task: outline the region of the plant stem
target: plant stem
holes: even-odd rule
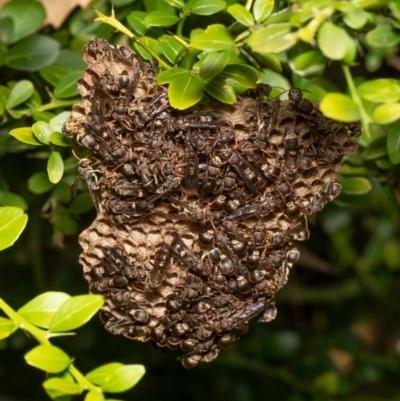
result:
[[[180,16],[180,17],[177,28],[176,35],[180,37],[182,37],[183,26],[186,19],[189,14],[188,12],[184,11],[183,11]]]
[[[357,105],[359,109],[360,113],[360,118],[362,125],[364,131],[367,139],[371,141],[371,135],[369,126],[372,121],[369,115],[366,111],[363,104],[361,99],[357,91],[350,71],[349,66],[342,64],[342,68],[352,99]]]
[[[69,373],[73,376],[77,383],[83,388],[92,391],[100,393],[102,392],[100,388],[92,384],[73,364],[71,364],[68,369]]]
[[[172,67],[159,57],[150,47],[143,43],[129,30],[116,19],[114,9],[113,7],[110,18],[103,14],[98,10],[92,7],[91,6],[91,10],[99,17],[94,20],[94,22],[102,22],[107,24],[113,27],[130,38],[136,43],[145,49],[149,53],[150,53],[152,57],[156,59],[161,67],[165,69],[171,69]]]
[[[33,112],[40,112],[50,110],[61,107],[71,106],[79,102],[79,99],[73,99],[69,100],[55,100],[54,102],[50,102],[40,106],[30,111]]]
[[[16,325],[21,329],[29,332],[40,344],[45,345],[51,345],[51,344],[46,335],[46,331],[42,330],[35,326],[30,323],[15,311],[6,303],[0,298],[0,307],[4,312],[13,322]]]

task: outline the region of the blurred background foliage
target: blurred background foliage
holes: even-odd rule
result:
[[[121,398],[132,400],[208,400],[213,401],[282,400],[286,401],[327,400],[361,401],[400,400],[400,276],[399,205],[400,163],[399,84],[400,3],[396,1],[365,0],[336,2],[323,0],[255,2],[272,6],[269,18],[256,23],[240,8],[230,13],[225,10],[239,1],[191,1],[191,7],[214,4],[211,14],[185,13],[181,0],[113,0],[117,18],[137,34],[152,38],[181,29],[182,38],[191,38],[191,29],[205,29],[211,24],[224,24],[236,38],[248,29],[256,36],[237,53],[240,63],[260,68],[262,82],[286,88],[292,85],[308,90],[303,96],[319,101],[330,92],[341,92],[354,102],[369,135],[361,134],[359,152],[345,161],[340,174],[345,193],[310,220],[311,240],[301,244],[301,258],[293,270],[288,285],[277,295],[278,317],[270,324],[251,323],[249,333],[211,364],[202,364],[194,370],[186,371],[175,361],[176,353],[156,351],[151,346],[110,335],[96,317],[73,337],[61,338],[55,342],[71,356],[79,356],[79,369],[86,372],[101,364],[113,361],[145,364],[146,374],[136,387]],[[76,236],[93,222],[95,212],[82,182],[77,198],[72,198],[70,188],[76,177],[76,161],[58,136],[50,137],[48,126],[32,125],[39,121],[50,122],[51,131],[57,131],[54,118],[77,102],[75,83],[85,66],[81,58],[81,48],[89,38],[103,37],[116,43],[128,43],[127,39],[105,24],[91,23],[95,15],[88,9],[74,8],[59,28],[42,25],[47,13],[32,0],[13,0],[1,11],[0,76],[0,205],[21,206],[30,215],[27,228],[15,245],[1,254],[0,296],[16,309],[43,291],[62,291],[74,295],[87,293],[87,286],[78,263],[79,249]],[[27,366],[22,357],[32,346],[32,340],[19,331],[6,340],[0,341],[0,401],[44,400],[46,396],[40,386],[44,373]],[[289,43],[262,54],[258,32],[283,23],[292,37]],[[148,15],[156,10],[176,16],[174,26],[148,26],[141,34],[140,29]],[[45,172],[49,157],[62,161],[64,175],[60,181]],[[90,4],[108,15],[111,3],[103,0],[94,0]],[[38,147],[20,141],[24,136],[41,140]],[[337,52],[337,43],[348,38],[347,45]],[[8,133],[24,126],[26,131],[14,131],[20,142]],[[255,12],[250,0],[243,7]],[[241,88],[228,81],[238,94]],[[340,112],[328,104],[327,111]],[[348,55],[353,43],[356,51]]]

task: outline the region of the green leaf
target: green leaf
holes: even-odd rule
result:
[[[152,38],[147,36],[142,36],[144,37],[139,38],[139,42],[150,48],[154,52],[158,55],[161,56],[162,54],[161,50],[159,46],[158,41]],[[135,48],[138,53],[145,59],[151,61],[153,60],[153,56],[149,53],[141,46],[135,43]]]
[[[71,114],[71,112],[69,111],[65,111],[58,114],[49,121],[49,124],[53,131],[58,131],[56,132],[61,133],[64,124],[68,119]]]
[[[43,145],[42,143],[37,140],[33,133],[33,131],[31,127],[23,127],[21,128],[17,128],[10,131],[10,135],[14,136],[15,138],[21,142],[29,144],[38,146]]]
[[[313,381],[313,386],[315,390],[318,394],[332,394],[330,395],[336,394],[339,388],[340,382],[339,376],[336,372],[332,371],[327,371],[318,375]]]
[[[59,52],[59,44],[56,40],[44,35],[33,35],[19,42],[6,53],[6,60],[8,68],[25,71],[37,71],[46,66],[50,65],[57,59]]]
[[[162,11],[153,11],[145,17],[143,22],[147,26],[152,26],[167,27],[171,26],[175,24],[179,21],[179,19],[176,15],[172,14],[168,14]]]
[[[42,121],[40,121],[33,124],[32,127],[33,132],[38,140],[43,143],[45,144],[49,144],[49,140],[50,136],[53,131],[50,125],[49,124]]]
[[[322,100],[320,104],[320,109],[323,113],[325,115],[330,118],[344,122],[353,122],[358,121],[360,117],[358,107],[356,103],[348,96],[340,93],[328,93]]]
[[[62,66],[71,70],[84,70],[87,66],[85,62],[83,61],[81,52],[79,52],[69,49],[61,49],[57,58],[53,65]]]
[[[241,64],[231,64],[227,65],[220,75],[220,77],[224,78],[229,79],[234,82],[244,86],[247,88],[256,88],[256,82],[258,81],[258,77],[251,67]]]
[[[200,75],[205,81],[209,81],[221,72],[225,67],[229,59],[230,55],[230,50],[226,50],[222,52],[213,52],[208,54],[202,59],[200,71]]]
[[[63,77],[69,72],[68,68],[62,66],[56,65],[52,65],[42,68],[39,72],[42,78],[52,85],[55,86],[60,80]]]
[[[383,104],[378,106],[374,111],[372,115],[373,120],[377,123],[380,124],[388,124],[394,122],[398,119],[400,118],[400,103],[391,103],[389,104]]]
[[[206,51],[221,51],[232,48],[235,44],[231,34],[225,26],[218,24],[207,26],[205,33],[197,35],[191,39],[191,43],[194,48]]]
[[[226,2],[219,0],[191,0],[187,2],[185,8],[189,9],[193,14],[202,15],[211,15],[216,13],[226,8]]]
[[[124,365],[117,363],[109,363],[111,364],[104,365],[88,373],[86,377],[88,380],[97,385],[101,386],[104,392],[118,393],[126,391],[133,387],[143,376],[145,372],[145,369],[143,365]]]
[[[26,225],[28,220],[28,215],[24,214],[22,209],[17,207],[0,207],[0,251],[7,248],[14,244],[14,243],[19,237]]]
[[[52,151],[48,160],[47,167],[48,174],[50,182],[54,184],[58,183],[61,179],[63,175],[64,169],[64,164],[61,156],[59,152],[57,151]]]
[[[158,39],[159,44],[161,49],[167,60],[173,64],[174,64],[178,56],[184,48],[184,46],[174,38],[171,36],[167,35],[163,35],[162,37]]]
[[[144,20],[147,15],[147,13],[140,11],[134,11],[127,15],[127,20],[129,24],[133,29],[137,35],[142,36],[144,35],[147,29],[146,25],[144,24]]]
[[[381,48],[391,47],[396,45],[400,43],[400,35],[396,32],[393,29],[390,25],[379,25],[374,29],[366,34],[366,41],[369,45],[374,47]]]
[[[400,86],[398,82],[392,79],[376,79],[374,80],[370,80],[363,83],[357,88],[359,93],[362,98],[375,103],[392,103],[397,102],[400,98]]]
[[[22,80],[17,83],[12,89],[6,105],[7,109],[11,109],[19,105],[24,102],[32,96],[34,91],[34,87],[31,81],[26,80]]]
[[[213,79],[205,84],[204,89],[210,95],[224,103],[231,104],[236,103],[236,96],[232,86],[228,84],[223,80]]]
[[[63,332],[75,329],[85,324],[100,309],[104,302],[104,299],[99,295],[90,294],[90,295],[75,296],[64,302],[56,313],[51,322],[49,328],[51,332]]]
[[[39,345],[27,353],[24,357],[28,364],[44,371],[52,373],[58,373],[63,371],[70,365],[71,361],[70,357],[63,351],[59,348],[51,345]]]
[[[0,340],[2,340],[10,336],[14,331],[18,329],[18,326],[11,321],[11,320],[6,318],[0,317]]]
[[[61,378],[55,377],[47,380],[43,382],[43,386],[46,390],[51,391],[56,391],[60,393],[65,394],[72,395],[79,394],[85,389],[82,387],[78,385],[80,384]]]
[[[254,25],[254,19],[252,14],[242,5],[238,4],[230,5],[227,9],[228,13],[236,20],[246,27],[250,27]]]
[[[64,134],[60,132],[52,132],[49,139],[52,144],[59,146],[70,146],[70,144]]]
[[[106,401],[106,400],[103,393],[102,392],[90,391],[86,394],[84,401]],[[109,401],[108,399],[107,401]]]
[[[175,80],[181,78],[186,78],[190,75],[190,71],[188,69],[184,68],[174,68],[167,70],[163,71],[157,75],[157,83],[161,85],[166,83],[170,83]]]
[[[381,137],[368,144],[368,145],[362,152],[362,157],[367,160],[371,160],[376,159],[383,156],[387,154],[386,139],[388,138],[384,137]]]
[[[272,24],[258,30],[251,34],[248,39],[248,44],[254,52],[257,52],[262,54],[267,53],[278,53],[288,49],[296,43],[296,36],[291,33],[291,23],[278,23],[276,24]]]
[[[274,7],[274,0],[257,0],[254,2],[253,11],[254,17],[256,21],[256,22],[260,23],[264,21],[268,18],[272,11]]]
[[[40,172],[33,174],[28,180],[28,189],[33,193],[37,194],[41,194],[47,192],[52,189],[54,185],[49,181],[48,174],[45,172]]]
[[[184,8],[185,6],[185,4],[183,0],[163,0],[167,3],[175,7],[180,8]]]
[[[54,227],[55,231],[66,235],[74,235],[77,233],[78,227],[76,220],[70,215],[66,213],[64,213],[57,216],[57,219],[54,225]]]
[[[21,196],[11,192],[5,191],[0,191],[0,205],[5,206],[12,206],[20,208],[24,210],[25,211],[27,210],[28,206],[26,202]]]
[[[84,192],[80,194],[73,200],[73,201],[69,207],[68,210],[70,214],[77,215],[85,213],[93,209],[93,203],[90,195],[88,192]]]
[[[348,6],[347,10],[343,10],[343,22],[352,29],[357,30],[361,29],[368,21],[368,15],[357,3],[343,3]]]
[[[75,96],[79,94],[77,87],[77,81],[82,77],[83,73],[80,69],[69,73],[65,76],[57,83],[54,89],[54,96],[60,99],[69,98]]]
[[[342,193],[350,195],[362,195],[368,193],[372,188],[371,184],[367,178],[361,177],[339,177],[339,181],[342,186]]]
[[[19,315],[20,315],[31,323],[37,326],[42,327],[47,329],[52,319],[56,312],[65,301],[71,298],[68,294],[61,292],[47,292],[42,294],[41,294],[36,297],[23,306],[18,310]]]
[[[348,49],[346,44],[347,40],[345,31],[331,22],[327,20],[321,27],[318,32],[317,42],[320,49],[324,55],[330,59],[335,60],[339,60],[344,58]]]
[[[168,90],[168,95],[171,106],[175,108],[180,110],[185,109],[197,103],[202,97],[203,93],[204,81],[200,77],[196,75],[191,75],[190,72],[187,76],[183,76],[175,79],[170,83]]]
[[[0,20],[2,41],[7,44],[12,44],[30,35],[41,27],[46,18],[46,11],[41,3],[28,0],[15,0],[9,2],[3,6],[0,16]]]
[[[400,162],[400,121],[397,121],[391,128],[387,137],[387,148],[390,161],[393,164],[399,164]]]

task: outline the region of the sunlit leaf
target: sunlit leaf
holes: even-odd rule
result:
[[[0,318],[0,340],[2,340],[8,337],[16,330],[17,330],[18,326],[13,322],[9,319],[1,317]]]
[[[359,110],[357,105],[349,96],[339,93],[328,93],[322,100],[320,104],[320,109],[326,116],[340,121],[347,122],[353,122],[358,121],[360,117]]]
[[[271,13],[274,7],[274,0],[256,0],[254,3],[253,8],[253,12],[256,22],[260,23],[267,19]]]
[[[200,34],[192,38],[191,39],[191,43],[194,48],[206,51],[221,51],[232,48],[235,44],[231,34],[228,29],[224,26],[219,24],[209,25],[204,34]]]
[[[66,300],[70,298],[68,294],[60,292],[47,292],[39,295],[23,306],[17,312],[24,318],[34,325],[45,328],[48,328],[51,321],[54,315],[59,308]]]
[[[54,184],[58,183],[61,179],[63,175],[64,169],[64,164],[61,156],[59,152],[57,151],[52,151],[48,160],[47,167],[48,174],[49,176],[49,181]]]
[[[154,11],[146,16],[143,21],[146,26],[154,26],[167,27],[171,26],[175,24],[179,21],[179,18],[173,14],[168,14],[162,11]]]
[[[380,79],[370,80],[361,84],[357,89],[361,97],[372,102],[377,103],[392,103],[397,102],[400,98],[400,85],[397,81],[390,79],[385,79]]]
[[[70,380],[62,379],[64,378],[53,377],[43,382],[43,386],[46,390],[50,390],[59,392],[59,393],[71,395],[80,394],[84,389],[78,383],[69,381]]]
[[[252,14],[243,6],[239,4],[236,4],[229,6],[227,10],[230,15],[243,25],[247,27],[251,27],[254,23],[254,19]]]
[[[339,60],[344,58],[346,54],[347,50],[346,42],[345,31],[341,28],[329,21],[326,21],[321,27],[318,32],[317,42],[320,49],[323,54],[327,57],[333,60]]]
[[[49,144],[49,140],[50,136],[53,131],[53,130],[49,124],[42,121],[40,121],[33,124],[32,127],[33,132],[37,139],[44,144]]]
[[[6,249],[12,245],[17,240],[24,229],[28,221],[28,217],[21,208],[9,206],[4,207],[0,207],[0,250]]]
[[[100,309],[104,302],[104,299],[99,295],[88,294],[90,295],[74,296],[63,303],[54,316],[50,324],[49,328],[51,332],[61,332],[73,330],[81,326],[91,319],[92,316]]]
[[[199,15],[211,15],[223,10],[226,6],[226,2],[219,0],[191,0],[186,3],[185,8],[191,10],[191,13]]]
[[[388,124],[394,122],[398,119],[400,118],[400,103],[390,103],[388,104],[383,104],[378,106],[374,111],[372,115],[373,120],[377,123],[380,124]]]
[[[201,98],[203,94],[204,81],[198,76],[189,74],[189,76],[185,76],[174,79],[170,84],[168,91],[168,95],[171,106],[177,109],[185,109],[197,103]]]
[[[52,132],[49,139],[52,144],[59,146],[70,146],[70,144],[64,134],[60,132]]]
[[[379,48],[384,48],[394,46],[400,43],[400,34],[393,30],[393,28],[389,25],[379,25],[374,29],[366,34],[366,39],[367,43],[371,46]]]
[[[28,364],[44,371],[52,373],[57,373],[61,372],[67,368],[71,362],[70,358],[64,351],[59,348],[55,346],[49,345],[39,345],[27,353],[24,358]]]
[[[177,79],[182,78],[187,78],[190,74],[189,70],[186,68],[174,68],[167,70],[163,71],[157,75],[157,83],[161,85],[167,83],[169,83]]]
[[[39,142],[34,135],[33,131],[31,127],[24,127],[20,128],[17,128],[10,131],[10,135],[14,136],[15,138],[21,142],[37,146],[43,145],[43,143]]]
[[[34,92],[34,87],[31,81],[26,80],[22,80],[17,83],[12,89],[9,96],[6,106],[7,108],[11,109],[15,107],[24,102],[32,96]]]

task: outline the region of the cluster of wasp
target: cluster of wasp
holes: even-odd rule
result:
[[[228,347],[248,331],[248,322],[256,317],[262,322],[270,321],[276,317],[275,294],[287,281],[290,269],[300,256],[293,242],[308,240],[307,216],[320,210],[340,193],[341,187],[335,178],[343,157],[354,152],[361,132],[358,124],[343,124],[324,117],[315,103],[303,98],[301,89],[293,88],[288,91],[288,101],[271,95],[271,86],[263,85],[239,97],[237,103],[232,106],[213,101],[179,113],[170,107],[166,88],[156,83],[157,65],[142,59],[128,47],[111,45],[105,39],[93,39],[87,45],[83,55],[88,67],[77,85],[83,100],[74,107],[63,131],[71,141],[86,149],[87,156],[79,160],[79,175],[86,181],[98,211],[96,221],[79,236],[83,250],[81,262],[92,292],[102,294],[106,301],[102,311],[105,328],[111,332],[141,341],[151,340],[156,347],[182,350],[187,353],[180,358],[184,367],[191,368],[202,362],[213,362],[220,350]]]

